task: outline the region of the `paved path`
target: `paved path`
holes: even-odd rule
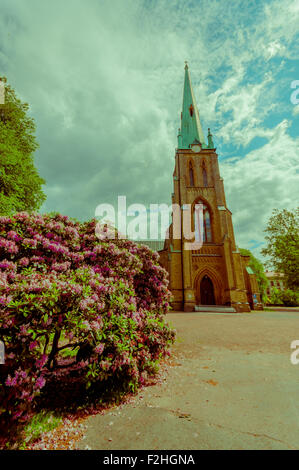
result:
[[[88,418],[85,438],[79,443],[79,448],[106,449],[290,449],[299,449],[299,365],[292,365],[290,361],[290,342],[299,338],[299,312],[275,312],[243,314],[199,313],[170,313],[167,320],[177,329],[178,340],[173,348],[173,352],[165,382],[143,389],[133,401],[106,413]]]

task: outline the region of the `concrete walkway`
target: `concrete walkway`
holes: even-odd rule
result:
[[[167,320],[177,329],[177,339],[165,378],[162,383],[144,388],[132,401],[102,415],[93,416],[87,419],[87,431],[78,448],[104,449],[108,450],[123,449],[268,449],[299,449],[299,365],[292,365],[290,361],[290,343],[299,337],[299,313],[274,311],[244,314],[196,313],[170,313]]]

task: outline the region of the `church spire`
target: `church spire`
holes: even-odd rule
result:
[[[183,107],[181,117],[181,131],[179,141],[179,148],[190,148],[190,145],[195,141],[199,141],[205,149],[206,145],[201,125],[199,115],[192,87],[190,75],[188,65],[185,61],[185,78],[184,82],[183,103]]]
[[[213,139],[212,135],[210,131],[210,128],[208,128],[208,148],[213,149],[214,147]]]

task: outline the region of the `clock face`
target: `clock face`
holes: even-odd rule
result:
[[[193,145],[192,147],[192,151],[196,153],[200,152],[201,151],[201,147],[198,145]]]

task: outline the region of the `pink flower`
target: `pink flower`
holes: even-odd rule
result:
[[[18,253],[18,246],[14,243],[16,242],[5,239],[1,237],[0,240],[0,247],[5,248],[3,249],[9,253],[14,254]]]
[[[46,354],[43,354],[40,359],[37,360],[35,364],[37,366],[35,367],[41,368],[46,364],[48,357]]]
[[[15,241],[20,241],[22,238],[14,231],[9,231],[7,234],[7,238],[8,238]]]
[[[7,297],[5,296],[0,296],[0,305],[4,305],[5,306],[8,302],[9,304]]]
[[[104,348],[104,344],[101,343],[97,345],[94,349],[95,352],[100,355],[101,354],[103,353]]]
[[[59,272],[63,272],[68,270],[70,268],[71,264],[71,263],[67,261],[63,263],[54,263],[52,264],[51,269]]]
[[[38,387],[39,389],[43,388],[46,382],[47,381],[43,378],[45,377],[40,376],[36,381],[35,386],[36,390]]]
[[[24,379],[28,378],[26,377],[28,376],[26,371],[20,371],[18,374],[18,376],[23,378]]]
[[[92,329],[96,330],[100,330],[102,327],[102,323],[101,323],[97,321],[92,321],[90,324]]]
[[[23,240],[23,244],[26,245],[30,246],[34,248],[37,246],[37,240],[33,239],[24,238]]]
[[[34,342],[31,342],[29,346],[29,350],[31,351],[37,347],[38,345],[37,341],[32,341]]]
[[[11,378],[11,377],[9,374],[5,382],[5,384],[8,386],[15,386],[17,383],[17,378],[15,377]]]
[[[12,222],[11,218],[3,216],[1,216],[0,219],[0,223],[1,223],[5,224],[10,223]]]
[[[107,361],[101,361],[100,363],[100,367],[104,370],[109,370],[110,366],[111,368],[111,364],[110,362],[106,360]]]
[[[19,261],[19,264],[22,266],[28,266],[29,262],[29,259],[25,257],[23,259],[22,257]]]
[[[6,356],[8,359],[14,359],[15,358],[15,354],[13,353],[11,353]]]

